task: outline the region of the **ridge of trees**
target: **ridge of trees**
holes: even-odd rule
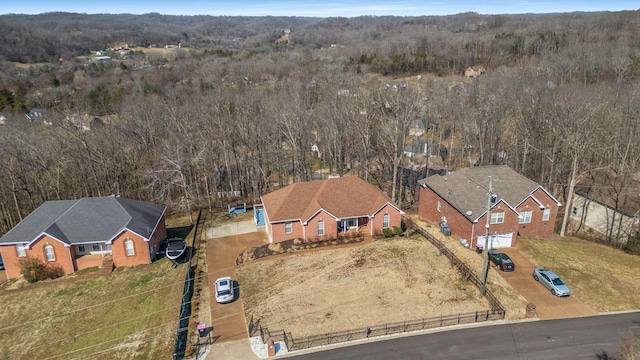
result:
[[[327,173],[359,175],[382,188],[396,201],[410,206],[415,200],[415,184],[405,184],[399,167],[418,168],[425,165],[403,154],[409,128],[419,125],[427,130],[427,135],[447,148],[444,161],[450,169],[467,166],[506,164],[546,187],[563,202],[570,198],[572,183],[599,168],[621,173],[639,171],[640,149],[637,145],[640,116],[639,88],[640,40],[634,33],[640,23],[640,11],[629,12],[486,16],[470,13],[439,17],[290,18],[282,17],[177,17],[158,15],[93,15],[60,13],[0,16],[0,26],[7,35],[0,38],[0,111],[9,118],[0,128],[0,233],[4,233],[44,201],[114,194],[165,203],[175,212],[202,206],[225,207],[238,192],[249,203],[258,202],[261,195],[292,181],[312,180]],[[74,57],[94,49],[124,43],[143,45],[180,42],[185,46],[161,54],[143,51],[130,52],[125,58],[114,53],[112,62],[88,62]],[[46,109],[49,126],[27,121],[25,115],[32,108]],[[461,77],[465,68],[480,63],[486,67],[486,74],[472,80]],[[73,121],[81,115],[100,120],[88,132]],[[291,29],[289,44],[274,44],[286,28]],[[9,61],[45,63],[17,66]]]

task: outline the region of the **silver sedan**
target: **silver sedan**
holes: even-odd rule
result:
[[[571,292],[568,286],[561,280],[559,276],[552,271],[544,268],[538,268],[534,269],[533,274],[534,279],[542,284],[551,291],[551,293],[559,297],[569,296]]]

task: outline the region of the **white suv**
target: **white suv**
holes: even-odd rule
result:
[[[234,293],[233,280],[229,277],[225,277],[215,280],[215,295],[217,303],[226,303],[234,301]]]

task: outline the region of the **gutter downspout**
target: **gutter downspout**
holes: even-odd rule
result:
[[[71,262],[72,273],[75,273],[76,269],[76,267],[74,265],[73,260],[70,249],[72,245],[67,248],[68,250],[69,258]]]

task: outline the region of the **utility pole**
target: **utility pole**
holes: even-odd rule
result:
[[[487,206],[486,217],[485,234],[483,263],[482,282],[484,288],[483,293],[486,289],[486,284],[488,273],[488,250],[489,252],[488,243],[489,234],[490,218],[491,214],[490,213],[492,202],[492,178],[493,177],[489,176],[489,185]]]

